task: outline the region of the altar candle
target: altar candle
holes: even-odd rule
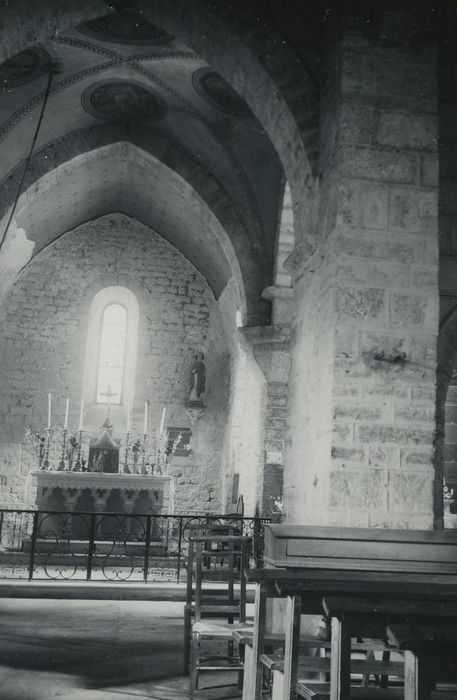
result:
[[[148,418],[148,403],[146,400],[145,404],[144,415],[144,434],[147,434]]]
[[[48,431],[51,427],[51,393],[48,393],[48,423],[47,425]]]
[[[127,403],[127,417],[126,428],[126,432],[130,432],[130,398]]]
[[[64,429],[67,429],[68,425],[69,407],[69,398],[67,398],[66,401],[65,415],[64,424]]]
[[[166,412],[166,407],[164,407],[162,413],[160,427],[159,434],[162,435],[164,427],[165,418]]]
[[[78,430],[81,431],[82,431],[83,427],[83,417],[84,405],[84,401],[83,396],[81,396],[80,411],[79,422],[79,426]]]

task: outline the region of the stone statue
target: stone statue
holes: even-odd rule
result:
[[[203,353],[199,352],[195,356],[195,360],[191,368],[190,377],[190,385],[189,402],[191,403],[195,402],[202,403],[205,391],[206,375],[206,367],[203,361],[204,357]]]

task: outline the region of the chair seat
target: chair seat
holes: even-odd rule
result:
[[[192,633],[196,633],[200,635],[206,635],[226,637],[231,637],[234,631],[247,628],[252,628],[252,621],[244,623],[235,623],[231,624],[225,620],[212,620],[206,619],[195,622],[192,626]]]

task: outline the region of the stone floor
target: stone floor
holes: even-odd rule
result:
[[[188,678],[182,675],[183,634],[182,621],[183,603],[135,601],[0,599],[0,700],[49,700],[54,697],[64,700],[185,700],[189,699]],[[233,685],[218,690],[210,689],[198,693],[197,699],[239,698],[239,694]],[[220,685],[233,679],[204,677],[204,685]]]

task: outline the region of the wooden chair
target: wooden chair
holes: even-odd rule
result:
[[[229,517],[226,521],[215,523],[192,523],[189,527],[189,545],[187,569],[186,603],[184,609],[184,673],[188,674],[189,670],[192,620],[195,615],[194,586],[195,572],[195,543],[197,537],[204,536],[206,542],[208,537],[235,536],[241,536],[240,522],[233,522]],[[204,593],[206,605],[213,605],[218,608],[213,613],[205,607],[202,613],[204,617],[216,617],[221,614],[218,605],[228,593],[222,589],[214,588]],[[221,572],[211,571],[211,558],[205,557],[202,563],[207,572],[204,579],[218,581]],[[227,543],[219,543],[218,548],[228,547]],[[229,614],[228,619],[233,621],[233,617]],[[222,558],[221,564],[225,563]]]
[[[190,551],[189,556],[192,566],[195,570],[195,589],[193,589],[192,580],[188,577],[188,595],[193,593],[193,602],[186,606],[187,625],[190,629],[190,688],[192,698],[198,687],[200,673],[207,671],[238,671],[238,684],[241,688],[243,666],[238,654],[236,656],[232,634],[235,622],[240,626],[246,625],[246,583],[244,571],[248,563],[251,539],[238,535],[213,535],[206,534],[190,538]],[[217,593],[205,584],[215,581],[220,585]],[[214,652],[214,645],[219,647],[217,655]],[[235,590],[239,584],[239,593]],[[222,654],[222,645],[226,650]]]

